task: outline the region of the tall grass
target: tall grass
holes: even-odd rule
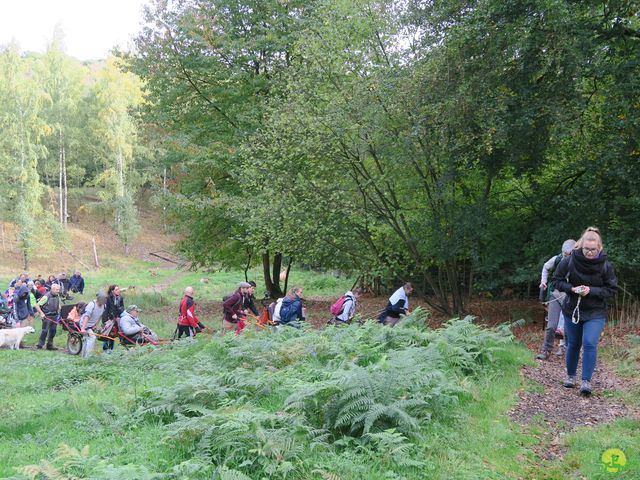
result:
[[[496,420],[496,412],[508,409],[519,382],[518,369],[528,356],[524,349],[513,344],[508,330],[483,330],[468,319],[453,321],[435,332],[424,328],[425,313],[419,310],[393,330],[371,322],[361,327],[329,328],[321,331],[286,329],[277,332],[249,331],[243,336],[203,337],[158,348],[144,347],[84,361],[68,356],[26,351],[12,357],[0,350],[0,361],[12,360],[7,373],[1,380],[0,401],[11,409],[0,427],[0,437],[8,448],[0,449],[0,478],[134,478],[199,479],[224,478],[353,479],[426,478],[450,478],[455,466],[454,451],[466,459],[460,478],[504,478],[519,470],[515,457],[520,451],[518,436],[507,428],[508,420]],[[492,418],[476,425],[485,441],[467,437],[475,416]],[[491,452],[489,437],[510,442],[505,454]]]

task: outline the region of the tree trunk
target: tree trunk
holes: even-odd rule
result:
[[[63,218],[63,165],[63,153],[62,132],[63,131],[59,130],[59,185],[58,200],[59,220],[62,225],[64,223]]]
[[[121,200],[124,195],[124,161],[121,147],[119,147],[116,159],[116,168],[118,176],[118,185],[117,198]],[[115,212],[115,219],[116,231],[119,226],[121,221],[120,214],[120,209],[116,207]]]
[[[289,276],[293,260],[293,259],[291,256],[288,261],[285,277],[284,289],[283,289],[285,293],[288,291],[288,286]]]
[[[270,297],[274,299],[281,297],[283,294],[279,284],[279,277],[272,280],[271,273],[271,269],[270,256],[268,251],[262,254],[263,270],[264,277],[266,289]],[[281,254],[277,254],[276,255],[277,258],[280,255],[280,262],[281,260]],[[274,272],[275,270],[275,258],[274,260]]]
[[[97,249],[96,245],[95,238],[92,238],[93,255],[94,259],[94,263],[97,269],[98,267],[99,269],[99,264],[98,260]]]
[[[244,277],[246,282],[248,282],[248,271],[251,265],[252,255],[253,252],[250,250],[247,252],[248,254],[247,262],[244,269]]]
[[[273,280],[276,285],[280,288],[280,276],[282,264],[282,254],[277,252],[276,252],[274,256],[273,263]]]
[[[163,229],[166,233],[167,228],[166,221],[166,207],[167,185],[167,169],[168,168],[164,167],[163,178]],[[246,270],[245,272],[245,278],[246,276]]]
[[[26,249],[23,249],[23,263],[24,271],[28,271],[29,269],[29,258],[28,253]]]
[[[68,222],[68,195],[67,182],[66,159],[66,153],[64,145],[64,136],[62,136],[63,143],[62,144],[62,177],[64,189],[63,196],[63,204],[64,202],[63,211],[63,224],[66,226]]]

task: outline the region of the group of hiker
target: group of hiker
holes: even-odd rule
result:
[[[36,313],[40,313],[49,298],[53,296],[70,300],[72,293],[83,293],[85,286],[84,279],[78,270],[68,278],[65,272],[54,275],[49,275],[46,280],[39,274],[33,281],[25,271],[17,277],[10,281],[6,290],[0,294],[0,308],[5,315],[3,319],[12,326],[19,327]],[[56,293],[51,294],[52,290]]]
[[[617,288],[617,280],[613,267],[607,258],[599,229],[595,227],[588,227],[577,241],[570,239],[563,243],[561,253],[549,259],[543,266],[540,285],[548,311],[546,328],[542,346],[537,358],[541,360],[549,360],[553,347],[554,337],[558,334],[564,338],[556,353],[560,356],[566,355],[566,378],[563,383],[566,388],[575,388],[577,384],[577,367],[581,349],[582,349],[582,366],[580,392],[586,396],[592,393],[592,376],[596,366],[598,342],[608,314],[607,300],[615,295]]]
[[[552,353],[555,336],[562,337],[556,355],[566,355],[566,378],[563,385],[569,389],[577,386],[576,373],[581,349],[583,358],[580,392],[588,395],[592,392],[591,380],[596,365],[598,341],[607,317],[607,300],[616,294],[617,281],[613,267],[607,258],[599,229],[589,226],[577,241],[570,239],[563,242],[560,254],[552,256],[543,266],[540,285],[548,312],[546,329],[538,359],[547,361]],[[110,285],[106,292],[101,291],[88,303],[78,303],[69,313],[67,319],[73,322],[84,337],[82,355],[85,359],[90,355],[97,340],[101,340],[104,353],[112,353],[117,337],[124,343],[155,343],[159,339],[139,318],[140,308],[134,304],[125,308],[121,289],[116,285]],[[11,281],[6,291],[1,294],[0,303],[10,315],[14,326],[19,326],[38,312],[42,320],[42,328],[36,347],[52,350],[63,300],[74,292],[82,293],[86,287],[80,272],[75,272],[69,279],[64,273],[49,276],[46,281],[40,276],[32,281],[25,272]],[[256,282],[240,282],[235,291],[223,299],[221,333],[234,332],[239,335],[246,326],[248,317],[255,317],[259,324],[266,325],[299,327],[306,319],[301,287],[294,287],[284,296],[273,302],[260,313],[257,308],[255,296]],[[176,332],[177,338],[195,336],[206,328],[195,314],[194,287],[187,287],[180,302]],[[409,298],[414,290],[410,283],[406,283],[392,294],[378,316],[379,323],[393,327],[409,312]],[[331,305],[329,324],[338,325],[348,324],[353,320],[362,292],[361,288],[352,288]]]

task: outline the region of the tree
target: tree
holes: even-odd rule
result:
[[[45,97],[27,69],[28,64],[19,58],[16,45],[11,45],[0,52],[0,130],[0,178],[3,183],[1,199],[2,203],[1,210],[8,213],[10,219],[19,226],[18,244],[24,260],[24,269],[28,268],[31,254],[36,244],[34,240],[37,230],[44,227],[38,223],[37,219],[42,217],[40,199],[42,191],[37,170],[38,159],[46,153],[39,140],[47,131],[46,126],[39,116]]]
[[[104,164],[104,172],[96,177],[95,182],[106,187],[99,194],[103,204],[114,212],[114,229],[124,245],[125,255],[128,255],[131,244],[139,230],[134,199],[139,179],[132,168],[134,147],[136,143],[136,127],[130,111],[141,103],[141,88],[139,80],[133,75],[121,72],[115,58],[110,58],[98,73],[92,92],[95,98],[95,115],[93,127],[102,139],[100,146],[100,157]]]
[[[225,0],[212,1],[180,0],[170,3],[156,0],[146,10],[146,25],[136,40],[137,55],[127,57],[129,68],[144,80],[148,102],[143,111],[145,120],[155,138],[160,137],[175,183],[172,189],[171,214],[177,219],[185,238],[178,247],[197,266],[240,266],[258,253],[265,263],[265,271],[279,272],[280,251],[274,253],[267,237],[257,250],[246,247],[246,231],[242,220],[227,213],[244,187],[242,174],[238,164],[238,153],[251,134],[261,125],[264,106],[267,100],[282,93],[282,74],[292,63],[290,50],[294,33],[299,30],[307,11],[313,8],[314,2],[268,0],[240,2]],[[278,276],[269,282],[272,295],[281,295]],[[274,258],[273,270],[270,263]]]
[[[85,73],[80,65],[65,54],[63,49],[62,32],[58,27],[53,39],[41,61],[42,69],[40,82],[50,101],[42,113],[52,131],[48,145],[48,155],[44,159],[42,168],[46,173],[56,163],[53,159],[57,158],[58,182],[58,217],[61,224],[66,225],[69,217],[68,206],[68,160],[71,145],[77,146],[80,142],[79,138],[87,138],[82,135],[84,130],[79,113],[82,106],[83,82]],[[77,159],[77,155],[71,150],[71,159]]]

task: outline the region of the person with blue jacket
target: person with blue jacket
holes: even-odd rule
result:
[[[406,315],[409,310],[409,297],[413,291],[413,287],[411,283],[407,282],[392,294],[387,304],[378,317],[379,322],[392,327],[396,325],[400,321],[401,315]]]
[[[68,282],[68,287],[70,292],[78,293],[83,294],[84,289],[85,285],[84,279],[79,271],[75,271],[71,277]]]
[[[305,310],[302,305],[302,295],[303,289],[300,287],[295,287],[290,290],[288,295],[284,297],[280,310],[280,317],[279,324],[292,326],[300,328],[299,327],[298,321],[305,321]]]

